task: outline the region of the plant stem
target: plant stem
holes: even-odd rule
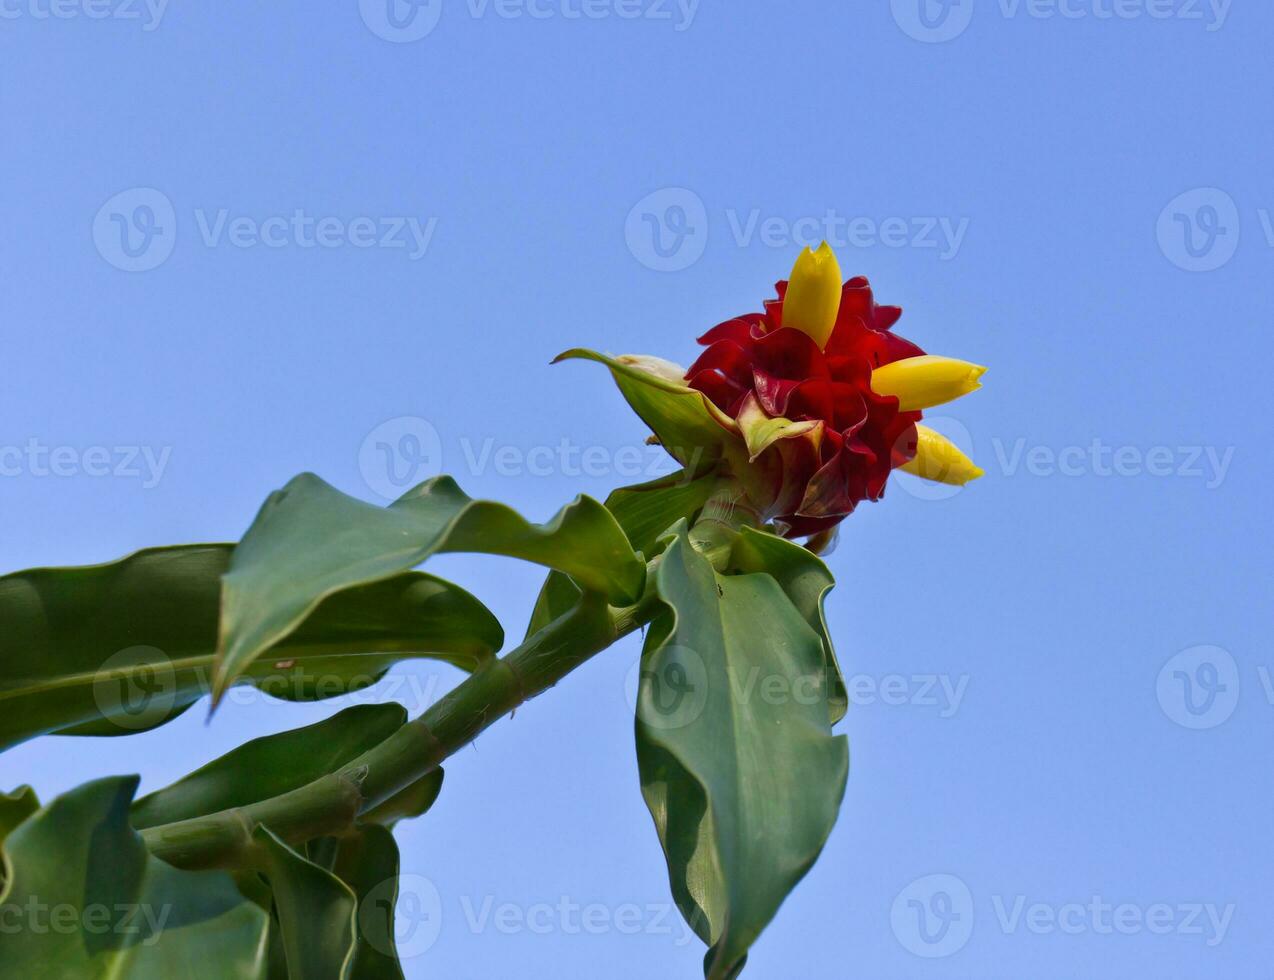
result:
[[[650,622],[659,604],[650,586],[637,604],[623,608],[607,607],[602,599],[586,596],[575,608],[535,633],[507,655],[480,668],[420,716],[406,724],[386,740],[335,772],[284,794],[252,804],[144,830],[141,835],[152,853],[169,863],[183,868],[240,867],[251,864],[253,827],[263,824],[291,844],[347,830],[360,814],[380,804],[436,769],[442,762],[500,718],[547,689],[610,644]]]
[[[253,828],[263,824],[289,844],[347,831],[361,815],[408,788],[502,717],[554,685],[574,669],[622,637],[651,622],[660,605],[653,583],[656,558],[649,564],[646,590],[637,604],[622,608],[608,607],[600,597],[585,595],[578,605],[526,639],[510,653],[480,668],[416,719],[405,724],[389,738],[340,769],[289,792],[251,804],[144,830],[141,835],[153,855],[182,868],[251,867],[254,853]],[[731,493],[718,493],[690,532],[691,543],[719,568],[726,565],[738,524],[753,522],[751,513],[735,510]]]

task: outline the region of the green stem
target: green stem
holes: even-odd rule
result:
[[[425,776],[496,721],[553,685],[594,655],[652,620],[659,604],[651,588],[636,605],[624,608],[609,608],[599,599],[587,597],[573,610],[547,625],[505,656],[479,669],[423,714],[400,728],[394,735],[337,771],[285,794],[245,806],[143,830],[142,835],[153,855],[184,868],[239,867],[251,864],[253,827],[264,824],[285,840],[295,843],[347,830],[358,817]]]
[[[262,824],[291,844],[346,831],[360,815],[386,801],[431,772],[497,720],[555,684],[581,664],[626,635],[649,623],[660,606],[653,585],[655,559],[648,570],[647,589],[638,603],[626,608],[608,607],[601,598],[586,596],[576,607],[529,637],[509,654],[479,669],[423,714],[338,771],[282,795],[221,812],[146,829],[141,834],[151,853],[171,864],[184,868],[251,867],[254,850],[252,830]],[[718,567],[725,566],[738,525],[752,522],[752,514],[737,508],[730,492],[715,495],[691,531],[690,542]]]

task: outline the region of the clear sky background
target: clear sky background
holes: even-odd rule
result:
[[[869,274],[880,300],[906,308],[898,330],[930,350],[989,364],[985,390],[935,414],[988,472],[957,494],[903,481],[844,525],[829,615],[855,701],[845,721],[853,764],[841,819],[823,856],[755,948],[750,978],[1267,978],[1273,953],[1269,757],[1274,717],[1269,515],[1274,199],[1269,4],[1180,0],[939,0],[860,3],[618,0],[436,0],[416,8],[379,2],[138,5],[102,0],[0,0],[0,308],[4,349],[0,405],[0,569],[106,561],[147,545],[238,538],[269,491],[306,469],[367,500],[440,470],[541,520],[579,491],[598,495],[663,467],[600,367],[547,362],[570,345],[693,358],[693,336],[727,316],[758,308],[804,244],[829,236],[847,274]],[[626,681],[639,651],[630,638],[453,758],[440,804],[399,833],[410,908],[428,911],[402,937],[408,977],[696,977],[701,953],[671,909],[660,848],[639,792]],[[153,790],[248,738],[326,718],[346,701],[298,707],[255,696],[126,740],[39,739],[0,756],[0,786],[31,782],[45,799],[97,775],[138,771]],[[495,558],[436,563],[486,600],[518,638],[542,573]],[[366,693],[422,710],[460,675],[418,662]],[[390,471],[372,443],[402,448]]]

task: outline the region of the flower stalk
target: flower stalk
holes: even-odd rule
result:
[[[143,830],[143,839],[153,855],[181,868],[250,867],[253,850],[252,831],[262,824],[290,844],[347,831],[365,813],[438,768],[445,760],[502,717],[550,687],[612,643],[649,622],[657,604],[649,591],[638,603],[623,609],[605,608],[601,601],[588,600],[531,636],[511,652],[476,671],[428,710],[337,772],[279,796],[234,809]]]

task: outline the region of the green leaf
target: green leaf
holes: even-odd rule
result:
[[[246,805],[296,789],[337,770],[388,738],[406,721],[407,711],[396,703],[354,705],[325,720],[309,726],[252,740],[211,762],[168,787],[135,802],[132,812],[133,826],[140,830]]]
[[[779,442],[792,439],[806,439],[814,448],[819,444],[824,423],[817,420],[793,420],[780,416],[772,416],[765,411],[755,393],[749,393],[739,410],[736,422],[742,434],[751,461],[761,456],[769,448]]]
[[[40,808],[34,789],[25,785],[10,793],[0,794],[0,846],[2,846],[6,837],[29,816]],[[4,868],[0,864],[0,880],[4,875]]]
[[[252,834],[257,850],[258,870],[268,879],[274,899],[278,927],[290,980],[345,980],[349,975],[354,955],[356,898],[353,892],[335,876],[292,849],[266,828],[259,825]]]
[[[805,547],[766,531],[743,527],[732,551],[730,571],[744,573],[767,573],[775,579],[804,619],[818,634],[823,645],[826,672],[829,679],[829,704],[831,724],[835,725],[845,716],[848,705],[848,695],[824,613],[825,597],[835,585],[834,577],[823,561]]]
[[[151,549],[106,565],[29,570],[0,577],[0,750],[40,734],[122,735],[151,729],[177,715],[210,690],[221,598],[221,577],[229,567],[233,545],[217,544]],[[330,697],[375,683],[395,662],[412,657],[435,657],[470,671],[491,658],[504,641],[498,621],[475,597],[443,579],[413,572],[336,594],[319,604],[301,624],[246,673],[245,681],[286,700]]]
[[[225,585],[220,654],[214,679],[216,697],[266,649],[288,636],[317,604],[331,594],[396,575],[441,552],[475,552],[505,555],[543,564],[568,574],[583,587],[604,593],[615,603],[633,602],[644,583],[644,567],[608,510],[589,497],[580,497],[543,526],[530,524],[505,505],[469,499],[450,478],[440,477],[422,484],[386,508],[376,507],[341,493],[311,474],[302,474],[270,497],[237,549]]]
[[[690,546],[683,526],[660,560],[654,583],[667,610],[652,623],[644,650],[636,729],[643,793],[664,847],[674,898],[689,923],[710,947],[704,966],[708,980],[727,980],[741,971],[748,951],[786,896],[816,860],[835,821],[847,779],[848,751],[845,739],[830,734],[823,647],[818,636],[769,574],[720,575]]]
[[[320,863],[347,884],[355,894],[358,902],[356,950],[349,980],[403,980],[395,938],[395,912],[399,887],[399,852],[391,832],[384,826],[369,825],[350,835],[340,838],[325,838],[310,845],[310,859]]]
[[[658,359],[640,355],[611,356],[578,347],[559,355],[555,362],[567,359],[586,359],[606,365],[621,393],[635,412],[653,432],[665,449],[679,462],[697,475],[719,470],[728,472],[753,501],[773,501],[781,491],[783,476],[782,452],[774,446],[754,460],[737,421],[719,409],[704,395],[676,376],[677,369]]]
[[[692,522],[719,484],[714,473],[695,476],[685,469],[659,479],[638,485],[616,489],[607,499],[606,504],[636,549],[651,557],[661,549],[660,540],[678,520]]]
[[[649,559],[660,549],[659,538],[680,519],[692,522],[717,486],[716,475],[709,473],[696,477],[688,470],[683,470],[646,483],[616,489],[607,498],[604,505],[612,513],[634,548]],[[527,631],[529,636],[575,606],[581,592],[566,576],[552,571],[544,583]]]
[[[525,635],[529,637],[572,609],[580,602],[583,594],[566,575],[556,572],[550,572],[545,581],[537,598]]]
[[[701,472],[722,456],[725,445],[732,439],[739,439],[735,422],[714,406],[706,396],[681,381],[650,370],[649,359],[638,355],[612,356],[577,347],[558,355],[554,363],[569,359],[581,359],[595,361],[608,367],[617,386],[633,410],[659,439],[664,448],[680,463],[696,472]]]
[[[395,826],[400,820],[420,817],[430,809],[436,801],[441,791],[444,780],[444,769],[438,768],[425,775],[396,794],[360,816],[360,822],[380,824],[389,827]]]
[[[137,777],[116,777],[91,782],[61,797],[22,823],[3,843],[11,874],[0,898],[0,908],[6,908],[6,928],[0,931],[0,959],[5,977],[156,980],[209,975],[209,964],[216,964],[216,976],[257,980],[265,975],[267,915],[238,892],[231,877],[223,872],[181,871],[151,857],[128,823],[129,805],[138,782]],[[13,930],[13,909],[21,910],[19,929]]]

